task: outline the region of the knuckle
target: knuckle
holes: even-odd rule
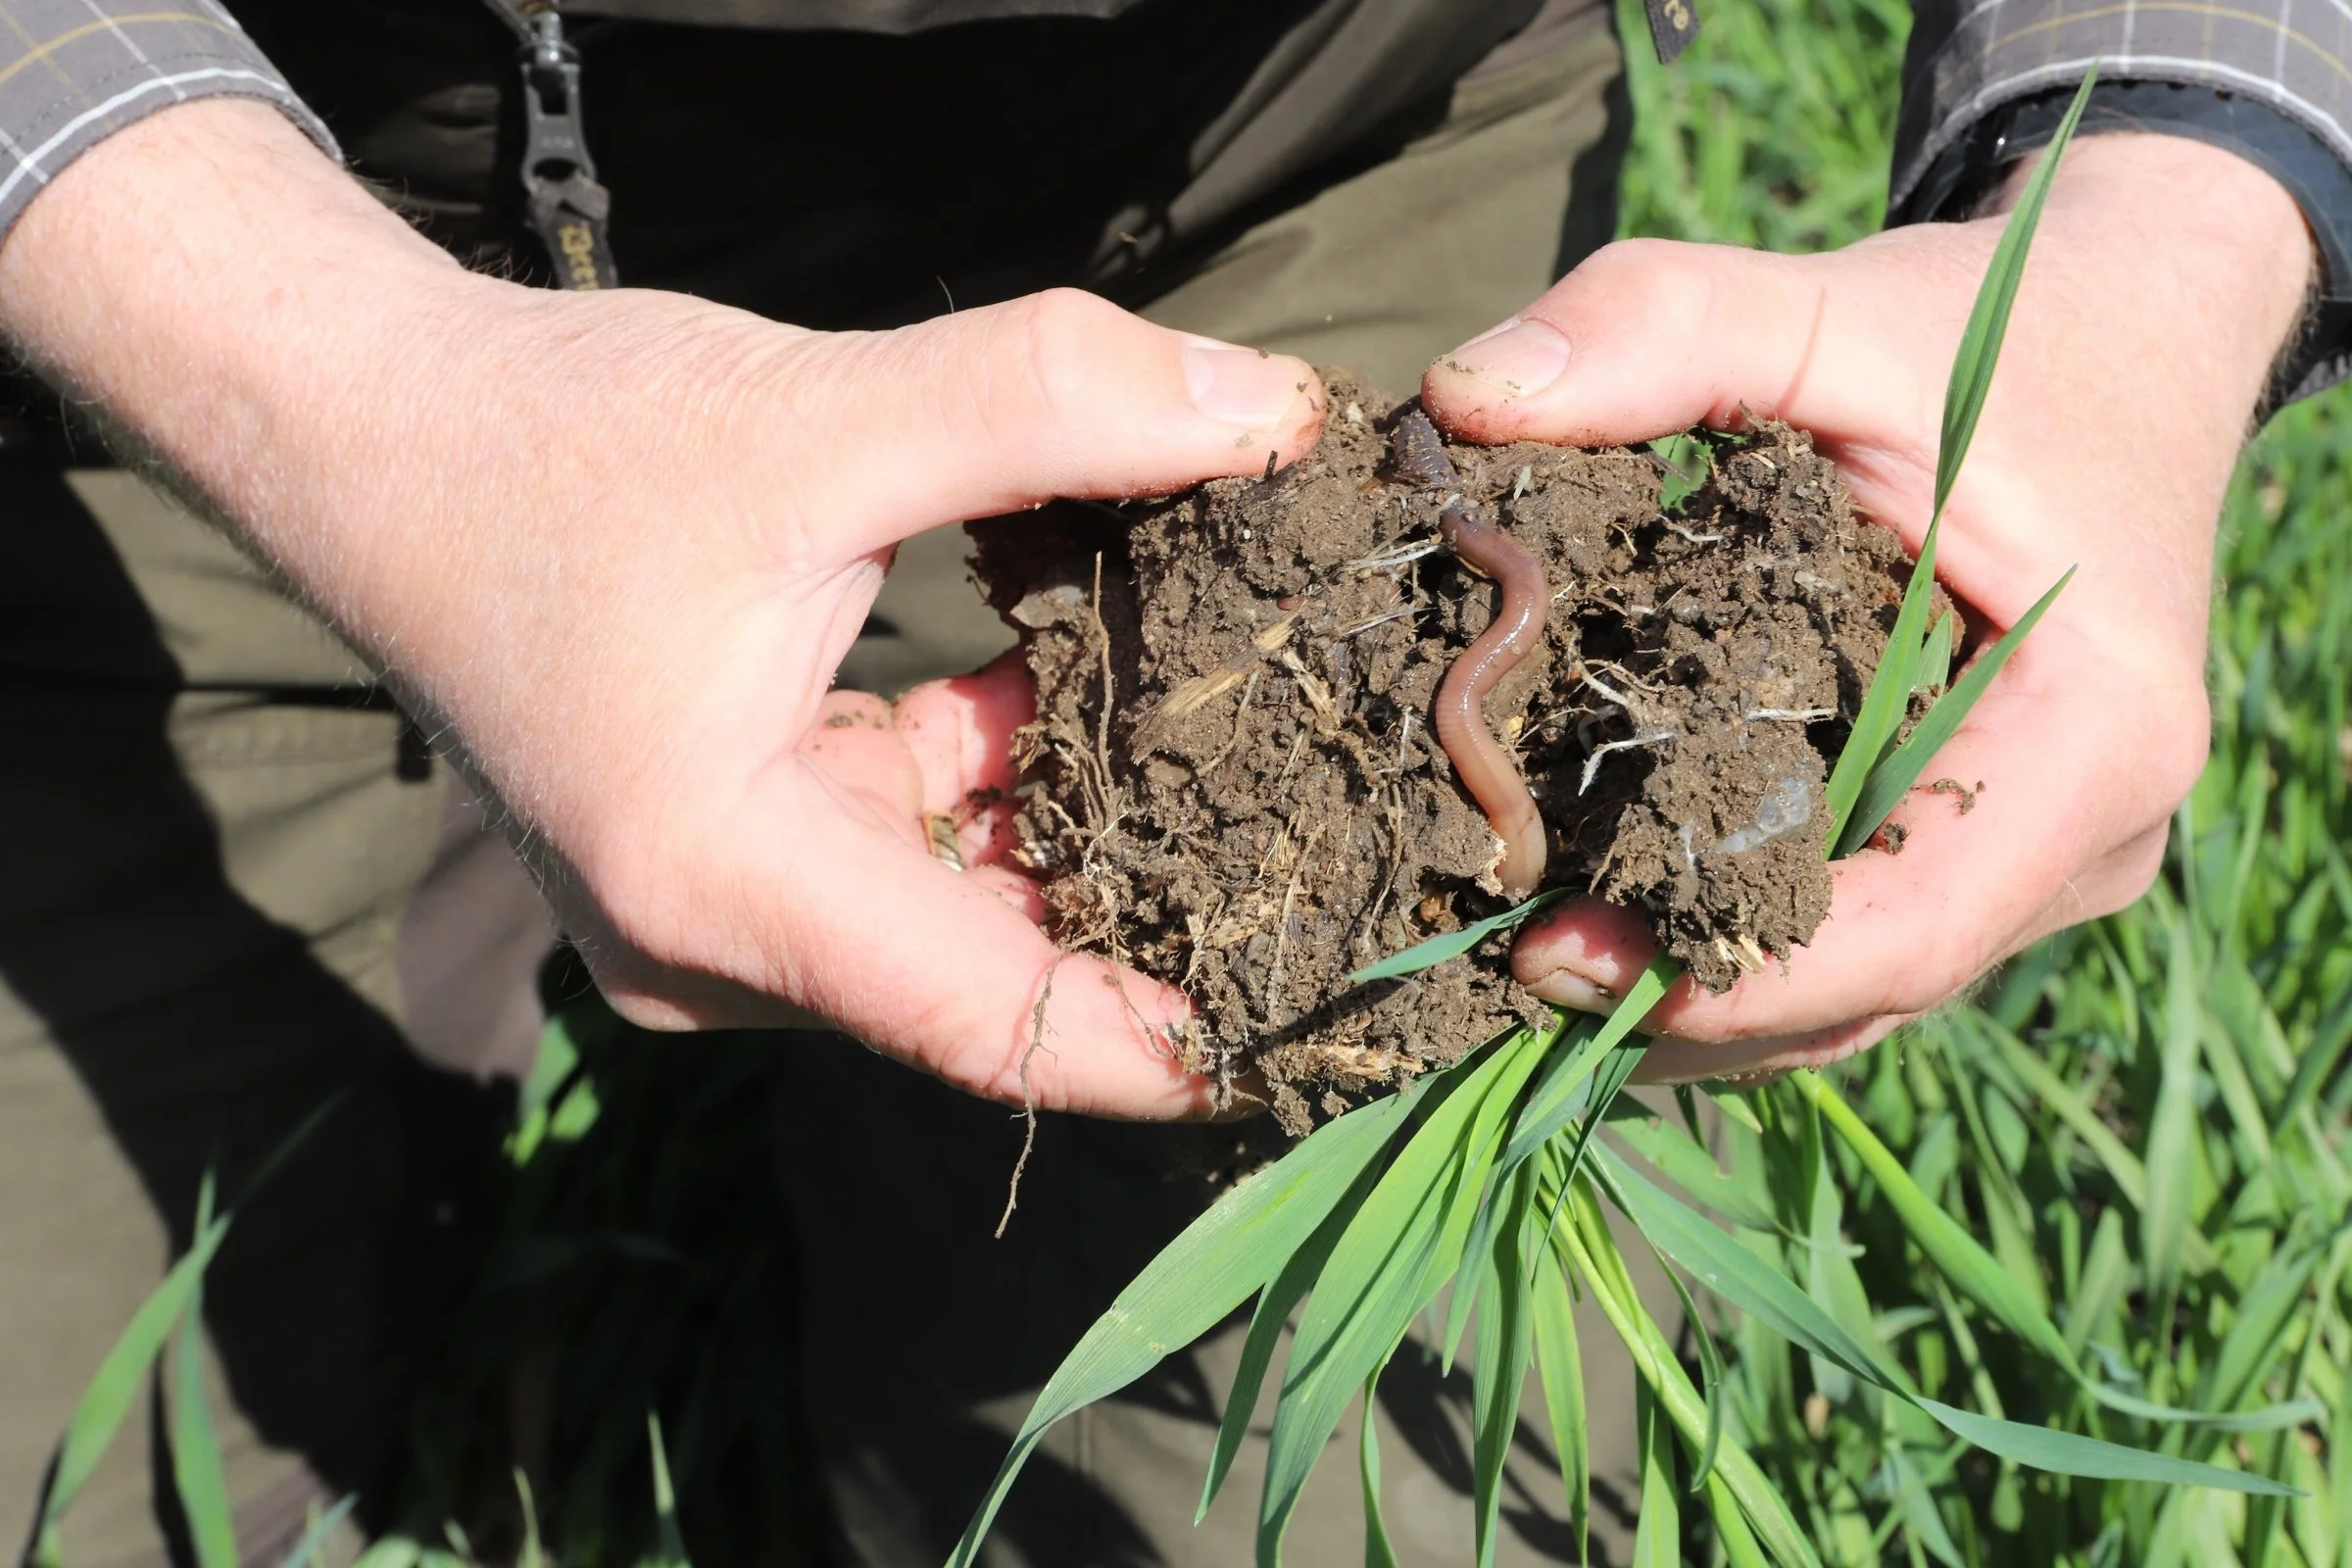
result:
[[[1022,373],[1040,400],[1052,405],[1081,380],[1075,372],[1091,359],[1093,349],[1125,314],[1099,297],[1074,288],[1054,288],[1024,297],[1008,306],[1013,348]]]

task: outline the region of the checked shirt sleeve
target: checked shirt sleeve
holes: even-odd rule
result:
[[[210,95],[256,98],[279,107],[332,157],[337,151],[325,126],[301,101],[236,23],[215,0],[0,0],[0,238],[41,188],[81,153],[115,131],[171,105]]]
[[[2352,166],[2352,0],[1916,0],[1892,174],[1890,210],[1903,213],[1933,163],[1979,120],[2017,99],[2077,85],[2097,61],[2102,81],[2151,81],[2199,86],[2265,106],[2299,125],[2348,166]]]

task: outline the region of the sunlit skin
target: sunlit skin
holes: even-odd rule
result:
[[[830,687],[899,539],[1055,496],[1151,494],[1297,459],[1316,436],[1323,397],[1304,365],[1181,337],[1081,295],[1044,295],[887,333],[820,335],[651,290],[560,296],[466,273],[389,213],[266,106],[215,99],[163,110],[65,168],[0,249],[0,329],[139,435],[368,652],[512,813],[608,996],[635,1020],[669,1028],[827,1018],[890,1055],[979,1095],[1115,1116],[1203,1116],[1213,1098],[1170,1044],[1185,999],[1097,958],[1059,956],[1038,926],[1035,892],[1004,864],[1004,820],[971,795],[1003,784],[1030,697],[1014,664],[918,690],[892,707]],[[1967,818],[1942,796],[1912,803],[1906,852],[1843,861],[1832,921],[1792,963],[1713,999],[1679,990],[1658,1010],[1657,1068],[1682,1075],[1817,1060],[1857,1049],[2041,933],[2135,898],[2204,755],[2203,649],[2215,517],[2249,408],[2300,300],[2311,253],[2291,201],[2251,165],[2192,143],[2134,135],[2083,142],[2058,182],[1942,546],[1944,579],[1990,630],[2006,626],[2070,564],[2083,570],[1933,770],[1986,784]],[[1945,371],[1995,230],[1984,222],[1907,229],[1814,259],[1657,244],[1604,250],[1527,310],[1535,341],[1490,337],[1433,368],[1424,394],[1437,420],[1475,440],[1630,441],[1756,410],[1816,431],[1865,506],[1917,543]],[[1626,911],[1579,904],[1532,928],[1514,961],[1539,992],[1596,1007],[1648,958],[1647,937]],[[962,817],[963,873],[930,854],[924,812]]]
[[[2312,279],[2314,252],[2297,209],[2277,182],[2230,154],[2173,137],[2101,134],[2069,150],[2035,239],[1990,395],[1940,534],[1938,571],[1986,640],[2005,630],[2071,565],[2082,569],[1925,775],[1984,783],[1966,815],[1951,795],[1917,792],[1894,815],[1910,832],[1899,856],[1869,850],[1837,864],[1833,913],[1807,949],[1718,997],[1683,981],[1652,1012],[1651,1078],[1752,1074],[1838,1059],[1864,1048],[2046,933],[2130,904],[2157,873],[2171,816],[2204,763],[2209,723],[2204,672],[2216,521],[2252,409]],[[1747,411],[1804,427],[1841,467],[1858,505],[1918,547],[1927,522],[1942,396],[1954,349],[1999,228],[1996,217],[1893,230],[1826,256],[1790,257],[1650,241],[1601,251],[1521,314],[1525,334],[1469,345],[1429,371],[1424,403],[1455,431],[1485,441],[1632,442],[1694,424],[1734,428]],[[1514,951],[1514,971],[1538,992],[1571,1006],[1606,1011],[1657,951],[1636,913],[1588,899],[1532,921]]]

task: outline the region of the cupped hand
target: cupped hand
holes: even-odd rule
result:
[[[663,1028],[760,1024],[806,1008],[874,1047],[984,1096],[1097,1113],[1164,1116],[1208,1110],[1208,1086],[1177,1059],[1182,995],[1130,971],[1054,948],[1030,884],[1002,867],[1014,729],[1033,715],[1026,672],[1015,662],[916,690],[896,705],[829,688],[901,539],[934,526],[1026,509],[1052,497],[1161,494],[1207,475],[1258,471],[1313,441],[1320,386],[1301,363],[1163,331],[1086,295],[1051,293],[878,335],[800,333],[670,295],[619,293],[597,299],[528,298],[513,349],[580,334],[574,386],[600,370],[630,385],[489,514],[470,521],[514,541],[434,591],[464,598],[432,608],[403,667],[540,846],[558,903],[607,996],[629,1017]]]
[[[1154,494],[1297,458],[1316,436],[1323,393],[1303,363],[1159,329],[1088,295],[1053,292],[884,333],[810,333],[671,293],[557,295],[470,275],[416,236],[267,107],[217,99],[167,110],[102,142],[43,189],[0,252],[0,329],[108,412],[388,670],[420,719],[502,803],[607,995],[631,1018],[664,1028],[824,1020],[975,1094],[1125,1117],[1205,1114],[1210,1088],[1179,1063],[1168,1026],[1186,1016],[1180,994],[1049,942],[1024,885],[993,868],[1012,731],[1028,714],[1026,681],[1009,665],[913,693],[896,708],[829,688],[900,541],[926,529],[1069,497]]]
[[[1016,661],[912,692],[896,706],[828,688],[902,538],[970,517],[1016,512],[1054,497],[1162,494],[1208,475],[1259,471],[1311,444],[1321,413],[1321,388],[1302,363],[1166,332],[1083,294],[1048,294],[879,335],[794,333],[673,296],[547,301],[550,315],[598,312],[663,375],[652,398],[616,404],[580,480],[545,473],[504,524],[533,538],[505,596],[528,596],[524,625],[438,631],[450,674],[431,690],[502,793],[550,847],[555,888],[602,989],[625,1014],[661,1027],[764,1023],[787,1002],[973,1093],[1121,1116],[1194,1114],[1209,1109],[1209,1087],[1178,1061],[1179,992],[1049,942],[1032,885],[1004,867],[1013,731],[1032,716],[1027,674]],[[598,543],[570,571],[549,569],[583,525]],[[640,430],[645,408],[675,410],[669,430]],[[487,667],[511,672],[487,695],[465,677]]]
[[[2133,134],[2090,138],[2068,151],[2036,236],[1990,395],[1939,536],[1938,574],[1987,638],[2005,630],[2072,565],[2081,569],[1925,775],[1961,781],[1975,797],[1916,791],[1894,816],[1909,832],[1898,854],[1871,848],[1836,865],[1833,911],[1809,946],[1716,997],[1683,980],[1650,1014],[1649,1077],[1745,1076],[1841,1058],[1948,998],[2041,935],[2132,903],[2158,872],[2171,812],[2194,783],[2206,758],[2209,718],[2204,673],[2216,518],[2257,397],[2302,305],[2313,250],[2294,203],[2270,176],[2227,153],[2176,138]],[[1597,444],[1647,439],[1695,424],[1734,429],[1752,414],[1799,425],[1840,466],[1858,505],[1918,548],[1930,512],[1942,395],[1963,325],[1999,230],[1994,217],[1889,231],[1834,254],[1800,258],[1662,242],[1625,242],[1598,253],[1517,318],[1433,366],[1423,395],[1438,418],[1468,438]],[[1569,1006],[1605,1012],[1657,952],[1637,913],[1587,899],[1532,923],[1514,948],[1514,971],[1538,993]]]

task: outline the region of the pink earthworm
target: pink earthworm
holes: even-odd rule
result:
[[[1542,565],[1526,549],[1499,528],[1475,516],[1459,492],[1457,474],[1433,424],[1416,410],[1398,420],[1392,437],[1392,461],[1402,475],[1445,493],[1440,518],[1441,537],[1457,558],[1497,582],[1501,601],[1491,623],[1452,663],[1443,681],[1436,704],[1435,731],[1454,769],[1505,847],[1497,874],[1502,893],[1515,901],[1531,895],[1542,881],[1547,858],[1547,836],[1535,800],[1516,763],[1486,721],[1483,703],[1490,690],[1530,653],[1542,637],[1550,594]]]

